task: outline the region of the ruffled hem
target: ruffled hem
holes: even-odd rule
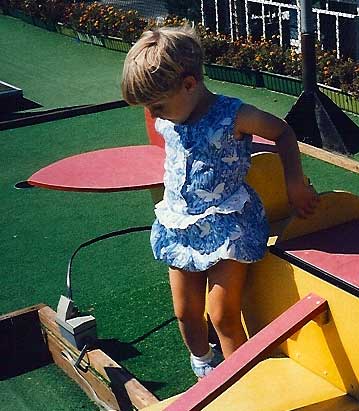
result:
[[[211,215],[185,229],[169,229],[165,227],[156,219],[151,229],[151,245],[155,258],[164,262],[169,265],[188,271],[202,271],[222,260],[230,259],[242,262],[250,263],[260,260],[264,255],[266,250],[269,231],[268,223],[261,203],[253,200],[246,205],[241,213],[219,214]]]
[[[185,246],[178,244],[174,244],[171,246],[166,247],[158,258],[160,260],[165,261],[171,266],[193,272],[197,272],[206,270],[217,263],[222,260],[235,260],[242,263],[252,263],[261,259],[262,255],[256,259],[252,260],[241,260],[236,257],[235,244],[229,245],[229,239],[223,245],[213,252],[209,254],[202,254],[190,246]],[[172,258],[171,261],[167,261],[166,255],[169,254],[176,257]]]
[[[247,189],[242,185],[239,190],[221,204],[217,206],[212,206],[207,209],[202,214],[196,214],[178,213],[171,210],[167,205],[165,200],[163,200],[156,205],[155,209],[155,213],[158,220],[164,227],[175,229],[185,229],[191,225],[195,224],[199,220],[211,215],[217,214],[228,214],[236,212],[241,213],[246,203],[250,201],[250,196]]]

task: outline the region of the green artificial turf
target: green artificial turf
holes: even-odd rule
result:
[[[38,369],[5,381],[0,381],[0,409],[3,411],[95,411],[99,409],[96,405],[87,398],[79,387],[72,383],[59,368],[52,364],[51,365]]]
[[[0,255],[2,268],[1,273],[0,314],[42,302],[55,309],[61,293],[65,293],[65,279],[68,260],[78,245],[91,238],[107,232],[133,226],[151,225],[154,217],[152,200],[148,190],[111,193],[80,193],[55,191],[35,188],[19,190],[13,187],[17,182],[25,180],[37,170],[64,157],[92,150],[147,142],[142,108],[131,107],[4,131],[0,134],[1,211],[0,215],[1,229]],[[165,265],[154,261],[149,244],[149,232],[144,232],[106,240],[79,251],[73,263],[73,290],[75,303],[84,311],[92,313],[97,319],[100,342],[104,350],[124,365],[159,397],[164,398],[182,391],[195,382],[189,366],[187,353],[180,338],[173,312]],[[125,54],[77,42],[67,37],[45,31],[9,17],[0,15],[0,79],[23,89],[26,97],[39,102],[47,109],[78,104],[97,103],[119,99],[119,75]],[[0,383],[0,409],[37,411],[52,410],[92,409],[74,386],[54,366],[50,366]],[[240,97],[245,101],[282,117],[289,111],[295,101],[293,97],[258,89],[206,79],[207,87],[216,92]],[[319,192],[341,188],[359,194],[359,175],[303,155],[304,169]],[[67,399],[59,394],[60,387],[66,387]],[[45,383],[49,380],[46,390],[35,389]],[[5,402],[11,404],[9,408],[1,408]],[[358,123],[358,116],[350,116]]]
[[[44,109],[77,105],[101,103],[120,99],[120,79],[121,67],[125,54],[90,45],[71,38],[30,25],[12,17],[0,15],[0,80],[4,81],[22,89],[25,97],[42,105]]]
[[[2,132],[0,142],[2,160],[0,168],[3,180],[0,190],[2,201],[2,240],[0,247],[3,269],[2,274],[3,284],[0,311],[4,313],[42,301],[55,309],[60,295],[65,289],[67,262],[77,246],[88,239],[107,232],[129,227],[148,225],[152,223],[154,217],[152,200],[149,191],[138,191],[115,193],[86,193],[64,192],[33,188],[20,190],[13,187],[16,183],[27,179],[34,171],[61,158],[81,152],[121,145],[146,143],[142,109],[131,107],[16,129]],[[166,270],[164,266],[154,261],[149,244],[149,233],[145,232],[107,240],[82,250],[74,260],[73,271],[73,289],[75,301],[83,311],[88,311],[95,315],[98,323],[98,333],[105,350],[110,352],[112,357],[126,366],[150,389],[160,396],[165,397],[183,390],[195,381],[187,365],[188,360],[174,320]],[[181,367],[172,367],[179,360]]]

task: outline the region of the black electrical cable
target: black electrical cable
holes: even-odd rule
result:
[[[72,299],[71,277],[72,263],[74,258],[79,251],[79,250],[97,242],[110,238],[136,232],[148,231],[151,230],[151,226],[141,226],[139,227],[132,227],[125,229],[113,231],[91,239],[83,243],[79,246],[76,249],[73,253],[70,259],[68,264],[67,275],[67,296],[71,301]]]

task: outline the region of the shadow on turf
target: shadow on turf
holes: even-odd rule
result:
[[[151,335],[175,321],[177,318],[173,317],[164,321],[144,334],[129,342],[122,342],[116,339],[98,339],[96,342],[96,347],[102,350],[106,354],[110,357],[116,362],[120,363],[125,360],[135,357],[141,354],[134,345],[144,340]]]
[[[172,317],[153,328],[149,331],[142,335],[127,343],[114,339],[100,340],[102,339],[97,340],[96,346],[116,362],[120,364],[123,361],[137,356],[141,354],[134,345],[144,340],[151,335],[175,321],[176,321],[176,317]],[[166,383],[155,381],[139,380],[142,385],[148,389],[152,393],[164,387]],[[117,399],[121,399],[122,405],[126,408],[126,404],[123,403],[126,396],[123,391],[123,386],[115,384],[116,385],[111,387]],[[112,382],[118,381],[116,375],[118,373],[118,369],[109,367],[106,367],[106,372]],[[129,379],[133,377],[129,375]]]

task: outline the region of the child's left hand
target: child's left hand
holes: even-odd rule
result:
[[[289,202],[294,209],[297,215],[302,218],[306,218],[315,212],[315,209],[320,201],[319,196],[316,192],[312,185],[307,185],[303,182],[299,183],[288,184],[287,187],[288,198]]]

